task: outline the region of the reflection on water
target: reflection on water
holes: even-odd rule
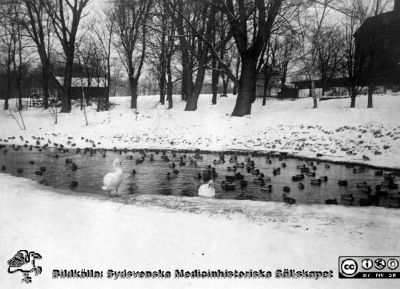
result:
[[[237,164],[245,163],[249,157],[254,163],[254,167],[264,174],[265,183],[256,180],[256,176],[248,172],[246,168],[237,168],[236,172],[228,171],[227,167],[233,167],[236,163],[229,162],[231,155],[225,155],[225,163],[213,164],[214,160],[219,160],[218,154],[201,154],[201,159],[196,159],[197,165],[190,161],[194,159],[194,153],[174,153],[169,150],[166,154],[170,161],[163,161],[161,152],[147,151],[143,164],[136,164],[136,159],[141,159],[140,151],[114,152],[108,150],[105,154],[100,151],[89,152],[72,150],[64,153],[55,148],[42,149],[22,147],[16,150],[12,147],[4,147],[0,153],[0,167],[5,173],[30,178],[44,184],[58,188],[70,189],[72,181],[77,181],[77,186],[72,189],[76,192],[83,192],[93,194],[108,194],[101,189],[103,176],[108,172],[112,171],[112,162],[117,157],[121,159],[124,172],[124,179],[119,191],[121,195],[153,194],[158,195],[196,196],[200,181],[196,176],[210,165],[215,168],[217,175],[215,182],[217,198],[224,199],[249,199],[263,201],[273,201],[282,202],[285,189],[287,198],[294,198],[297,203],[310,204],[325,204],[326,200],[336,200],[338,204],[351,206],[366,205],[393,206],[398,208],[398,189],[382,186],[380,197],[367,198],[369,194],[375,196],[375,187],[383,184],[385,172],[377,177],[375,169],[364,168],[318,162],[312,162],[298,159],[260,156],[253,157],[238,155]],[[247,186],[242,188],[239,180],[235,181],[234,190],[225,190],[220,186],[226,175],[233,176],[239,172],[247,182]],[[310,169],[310,174],[300,181],[304,185],[304,189],[299,189],[299,182],[293,182],[292,177],[301,173],[300,166],[304,166]],[[373,190],[370,194],[365,190],[356,186],[365,181]],[[338,185],[339,180],[347,180],[347,187]],[[178,175],[173,174],[172,162],[176,164],[175,169],[179,171]],[[320,183],[314,180],[324,176],[328,178]],[[72,170],[72,162],[76,164],[77,170]],[[168,180],[167,176],[169,171],[173,177]],[[131,174],[134,168],[137,174]],[[281,174],[276,174],[279,167]],[[315,177],[311,176],[315,171]]]

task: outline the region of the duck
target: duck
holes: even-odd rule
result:
[[[239,200],[256,200],[256,197],[251,195],[245,194],[241,194],[239,195],[234,199]]]
[[[243,180],[244,178],[244,176],[239,172],[235,174],[235,179],[238,180]]]
[[[216,165],[222,164],[225,162],[221,160],[213,160],[213,164]]]
[[[311,179],[310,182],[311,185],[316,186],[320,186],[321,184],[321,179]]]
[[[235,176],[226,175],[225,178],[226,182],[227,182],[231,183],[235,181]]]
[[[339,180],[338,183],[339,186],[346,187],[348,186],[348,181],[346,180]]]
[[[364,172],[364,168],[362,167],[355,167],[357,168],[353,168],[353,173],[355,174],[359,174],[363,172]]]
[[[73,162],[71,166],[72,171],[76,171],[78,168],[76,164],[76,163]]]
[[[172,175],[169,171],[167,174],[167,178],[168,180],[173,179],[177,177],[177,174],[173,173]]]
[[[306,167],[304,167],[300,169],[300,172],[303,173],[309,173],[310,172],[310,168]]]
[[[325,204],[330,205],[338,205],[338,203],[337,199],[327,199],[326,201],[325,199]]]
[[[71,181],[70,186],[68,186],[72,189],[77,187],[79,183],[76,181]]]
[[[230,163],[234,163],[237,162],[237,156],[231,156],[229,160]]]
[[[4,171],[6,170],[6,166],[4,165],[2,165],[1,170]]]
[[[273,175],[275,176],[280,175],[280,168],[276,168],[278,169],[273,169]]]
[[[283,190],[285,193],[290,193],[291,189],[289,188],[291,187],[285,186],[284,185]]]
[[[138,164],[143,164],[144,160],[144,158],[140,158],[142,159],[136,159],[135,162],[136,166]]]
[[[291,205],[295,204],[296,203],[296,199],[289,197],[286,196],[286,194],[283,194],[283,202],[288,204]]]
[[[354,197],[352,193],[343,193],[345,194],[341,194],[341,199],[344,200],[352,202],[354,201]]]
[[[232,191],[236,189],[236,187],[234,183],[230,183],[225,181],[222,181],[221,185],[222,189],[229,191]]]
[[[314,172],[306,172],[306,174],[305,172],[306,176],[311,177],[315,177],[316,175],[316,173]]]
[[[168,164],[168,167],[173,168],[177,167],[175,166],[177,165],[173,162],[174,163]]]
[[[292,176],[292,181],[295,182],[299,181],[304,180],[305,177],[304,174],[297,174],[299,175]]]
[[[321,176],[319,179],[323,182],[327,182],[328,180],[328,176]]]
[[[108,191],[111,196],[111,191],[115,190],[116,194],[117,197],[118,193],[118,189],[121,184],[123,180],[123,173],[121,159],[117,158],[113,161],[113,165],[114,171],[106,174],[103,179],[103,185],[102,189]]]
[[[305,188],[304,184],[300,182],[298,185],[298,187],[301,191],[302,190]]]
[[[228,165],[227,170],[229,172],[235,172],[236,170],[236,166],[232,167],[229,167]]]
[[[247,181],[243,179],[241,179],[240,182],[240,187],[242,188],[246,188],[248,185],[248,181]]]
[[[238,168],[244,168],[245,166],[246,165],[242,162],[243,163],[237,163],[236,166]]]
[[[267,185],[269,186],[261,187],[260,191],[261,190],[263,192],[268,193],[272,193],[273,188],[272,185]]]
[[[357,188],[362,189],[369,187],[368,186],[367,182],[360,182],[362,183],[357,183],[356,186]]]

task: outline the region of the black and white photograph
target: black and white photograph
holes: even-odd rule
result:
[[[400,265],[400,0],[0,0],[0,288],[74,289],[109,288],[183,288],[302,288],[399,289]]]

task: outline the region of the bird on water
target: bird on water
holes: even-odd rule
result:
[[[113,165],[114,171],[106,174],[103,179],[103,185],[102,189],[108,191],[111,196],[111,191],[115,190],[116,196],[118,195],[118,189],[123,180],[123,173],[121,160],[118,158],[116,158],[113,163]]]

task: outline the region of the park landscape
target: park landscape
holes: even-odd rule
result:
[[[4,264],[20,249],[33,250],[41,254],[42,273],[33,277],[29,286],[40,288],[125,288],[129,286],[140,288],[220,288],[259,288],[269,286],[276,288],[375,288],[376,284],[367,280],[344,280],[338,278],[338,256],[394,256],[398,248],[400,195],[396,181],[400,168],[400,101],[396,79],[397,67],[390,66],[387,71],[379,71],[370,53],[379,54],[380,46],[359,52],[353,34],[372,18],[398,13],[399,1],[290,1],[179,1],[122,1],[107,3],[100,1],[25,1],[2,3],[2,29],[7,32],[2,37],[0,121],[0,220],[0,257]],[[311,278],[229,279],[197,278],[181,279],[52,279],[53,269],[136,270],[271,270],[286,269],[334,272],[333,278],[315,280]],[[112,171],[115,158],[120,159],[123,175],[120,190],[102,191],[104,174]],[[216,198],[203,198],[196,195],[205,173],[213,175]],[[23,275],[9,274],[6,267],[0,274],[2,288],[17,288]],[[395,288],[396,280],[375,280],[387,288]],[[296,96],[284,94],[297,85]],[[55,42],[49,51],[46,45],[48,38]],[[333,83],[346,83],[342,88],[333,87]],[[340,25],[331,22],[340,18]]]

